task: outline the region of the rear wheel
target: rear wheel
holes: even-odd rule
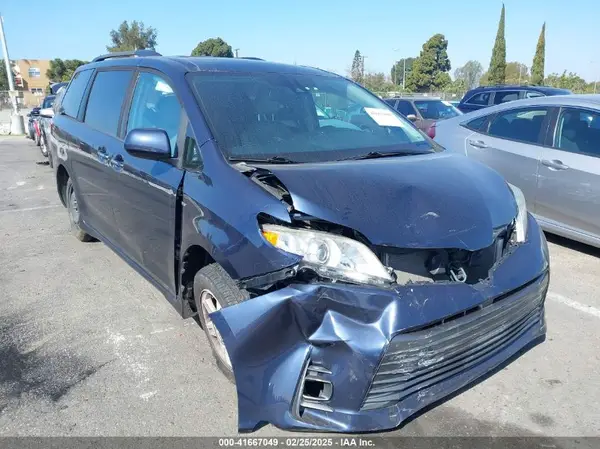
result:
[[[79,205],[76,193],[74,187],[70,178],[67,181],[65,188],[67,206],[72,234],[79,240],[83,242],[91,241],[92,237],[80,228],[81,219],[79,209]]]
[[[249,295],[247,291],[239,289],[233,280],[220,265],[213,263],[201,269],[196,275],[194,281],[194,296],[200,322],[205,332],[219,368],[230,381],[234,382],[232,364],[220,333],[210,318],[210,314],[220,309],[240,303],[248,299]]]
[[[45,135],[41,135],[40,140],[40,149],[43,156],[48,157],[48,148],[46,140]]]

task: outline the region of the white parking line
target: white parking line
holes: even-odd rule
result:
[[[60,207],[60,205],[49,205],[45,206],[40,206],[27,208],[11,209],[4,210],[0,210],[0,214],[1,213],[22,212],[39,210],[53,208]]]
[[[565,305],[577,310],[593,316],[600,319],[600,309],[577,302],[559,294],[551,292],[548,292],[547,298]]]

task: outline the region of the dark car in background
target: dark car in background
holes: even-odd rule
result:
[[[36,139],[36,129],[35,122],[37,119],[39,115],[41,107],[35,107],[27,114],[28,120],[28,128],[27,137],[35,141]]]
[[[418,97],[420,98],[394,98],[386,99],[385,102],[387,103],[409,120],[414,123],[417,128],[427,133],[429,137],[433,137],[430,130],[433,124],[438,121],[455,117],[463,113],[449,102],[438,98]]]
[[[66,87],[68,84],[68,82],[60,82],[58,83],[54,83],[50,85],[50,93],[55,96],[62,87]]]
[[[567,95],[573,93],[569,90],[543,86],[513,85],[497,85],[493,86],[481,86],[467,92],[461,100],[457,108],[466,113],[491,106],[521,99],[535,98],[544,96]]]
[[[38,145],[43,156],[48,157],[47,137],[45,136],[44,123],[48,118],[47,111],[51,111],[56,97],[55,95],[48,95],[43,100],[39,111],[34,123],[35,129],[35,139],[36,145]]]
[[[57,146],[55,170],[58,194],[68,213],[73,235],[80,240],[100,239],[164,294],[183,317],[198,315],[219,367],[237,385],[239,430],[252,431],[267,423],[289,429],[359,432],[394,428],[411,415],[487,375],[545,337],[544,305],[549,279],[548,248],[542,231],[527,210],[522,193],[487,166],[440,147],[382,100],[348,79],[319,69],[238,58],[164,57],[150,50],[106,55],[78,68],[57,107],[52,134]]]

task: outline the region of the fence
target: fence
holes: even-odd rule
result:
[[[447,92],[441,92],[419,93],[395,92],[373,92],[377,95],[382,98],[393,98],[391,97],[400,98],[438,98],[443,100],[452,101],[459,101],[463,97],[466,92],[455,93]]]

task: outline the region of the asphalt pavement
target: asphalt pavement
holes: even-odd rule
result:
[[[234,386],[218,371],[203,333],[193,319],[182,320],[162,295],[102,243],[81,243],[69,234],[68,215],[58,199],[53,175],[37,147],[24,137],[0,137],[0,436],[220,436],[237,434],[237,400]],[[385,435],[470,436],[600,436],[600,295],[598,289],[600,250],[550,236],[551,282],[547,303],[548,339],[489,378],[412,419],[402,427]],[[254,435],[291,435],[269,425]]]

